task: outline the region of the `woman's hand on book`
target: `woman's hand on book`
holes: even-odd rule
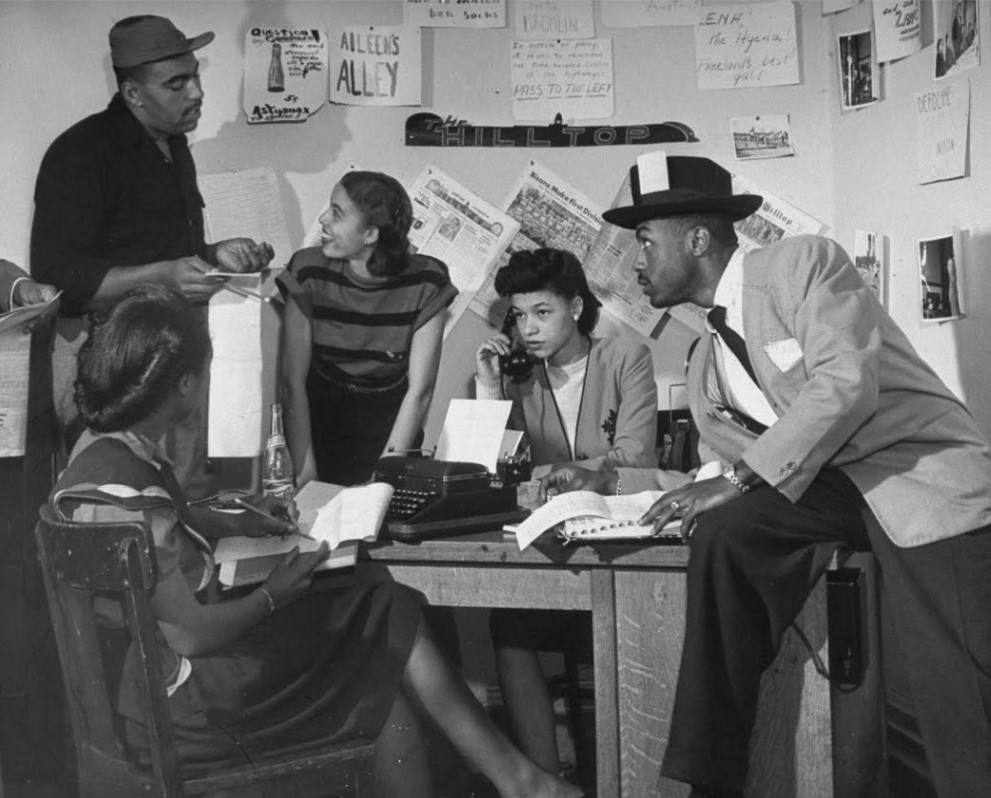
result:
[[[277,609],[291,603],[306,593],[311,585],[313,570],[329,556],[329,550],[326,542],[321,542],[319,548],[312,552],[301,553],[297,545],[281,559],[262,586],[272,596]]]
[[[557,468],[541,480],[540,484],[541,500],[545,501],[556,494],[579,490],[587,490],[606,495],[615,494],[618,478],[617,472],[611,471],[593,471],[577,466],[569,465]]]
[[[672,520],[681,516],[681,535],[683,542],[688,542],[697,519],[702,513],[724,504],[740,495],[738,489],[723,476],[713,478],[687,484],[677,489],[666,492],[644,515],[640,521],[642,525],[652,524],[656,533]]]

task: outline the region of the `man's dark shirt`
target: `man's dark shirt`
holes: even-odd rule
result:
[[[206,256],[203,221],[203,201],[197,187],[195,166],[184,135],[170,137],[171,164],[117,94],[105,110],[81,121],[56,138],[43,158],[35,187],[35,210],[31,238],[31,271],[36,280],[55,285],[64,292],[63,312],[70,316],[82,314],[110,268],[120,266],[136,266],[193,255]]]

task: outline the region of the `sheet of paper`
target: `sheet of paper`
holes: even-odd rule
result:
[[[16,307],[7,312],[0,313],[0,333],[21,328],[30,321],[44,314],[56,312],[58,302],[63,292],[59,291],[54,298],[46,302]]]
[[[923,184],[962,177],[965,173],[970,109],[970,84],[967,78],[954,81],[946,81],[932,89],[916,93],[918,183]]]
[[[502,28],[506,26],[506,15],[505,0],[457,0],[456,4],[448,0],[404,0],[404,21],[407,26],[420,27]]]
[[[0,457],[19,457],[24,455],[26,442],[28,410],[30,351],[31,336],[22,333],[19,325],[0,334],[0,426]]]
[[[601,0],[601,11],[603,24],[608,27],[625,28],[639,28],[655,26],[690,26],[698,23],[701,4],[700,0]]]
[[[275,255],[271,263],[272,268],[284,268],[293,252],[287,230],[281,195],[274,171],[265,167],[198,177],[198,185],[205,202],[204,217],[208,241],[215,242],[241,237],[249,237],[259,243],[267,242],[274,248]]]
[[[327,96],[327,58],[328,40],[325,30],[305,28],[274,28],[250,26],[245,36],[243,109],[249,124],[280,122],[302,122],[321,108]]]
[[[517,0],[515,4],[515,28],[517,39],[574,39],[595,37],[595,30],[592,0]]]
[[[877,60],[882,63],[902,58],[917,52],[922,48],[921,31],[921,12],[919,0],[876,0],[872,4],[875,37],[877,49]]]
[[[447,264],[452,282],[460,291],[449,309],[444,332],[445,338],[468,307],[475,293],[501,254],[519,230],[518,222],[450,177],[431,165],[421,172],[410,192],[415,219],[408,238],[417,252],[437,258]]]
[[[341,104],[367,106],[419,106],[421,102],[421,30],[415,26],[355,26],[343,26],[335,35],[331,44],[330,63],[330,101]]]
[[[316,519],[317,513],[345,488],[339,485],[314,480],[307,483],[296,495],[294,499],[299,516],[297,522],[300,528],[307,532],[311,530]]]
[[[795,84],[799,83],[799,59],[795,7],[790,0],[779,2],[736,4],[713,4],[704,6],[696,32],[696,57],[699,89],[727,89]]]
[[[372,483],[367,485],[344,488],[325,506],[319,510],[310,532],[316,538],[327,542],[332,551],[344,542],[365,540],[370,541],[375,539],[384,520],[394,489],[392,485],[385,483]]]
[[[614,114],[614,82],[612,40],[607,38],[566,40],[562,39],[518,40],[512,41],[510,67],[514,119],[549,124],[558,113],[566,121],[611,119]]]
[[[512,405],[511,401],[499,400],[452,399],[449,404],[435,454],[437,460],[478,463],[484,465],[491,473],[495,473],[503,435]]]
[[[263,414],[261,318],[261,304],[258,300],[221,290],[211,298],[208,311],[210,333],[214,351],[208,406],[208,457],[256,457],[263,451]]]
[[[525,433],[522,431],[507,429],[503,431],[502,440],[499,447],[499,459],[505,459],[517,455]]]

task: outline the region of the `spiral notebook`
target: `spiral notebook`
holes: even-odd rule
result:
[[[643,539],[677,542],[681,541],[681,519],[674,519],[655,533],[653,525],[641,525],[637,522],[664,493],[660,491],[648,491],[631,495],[613,496],[596,496],[600,501],[594,513],[566,519],[560,527],[559,536],[569,543],[601,542]]]

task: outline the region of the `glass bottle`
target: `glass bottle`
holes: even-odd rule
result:
[[[273,92],[281,92],[285,90],[285,81],[283,68],[281,60],[281,46],[278,42],[272,43],[272,54],[268,74],[268,91]]]
[[[271,410],[270,433],[265,450],[262,474],[262,488],[266,495],[291,499],[294,495],[294,474],[291,456],[284,435],[281,403],[273,403]]]

